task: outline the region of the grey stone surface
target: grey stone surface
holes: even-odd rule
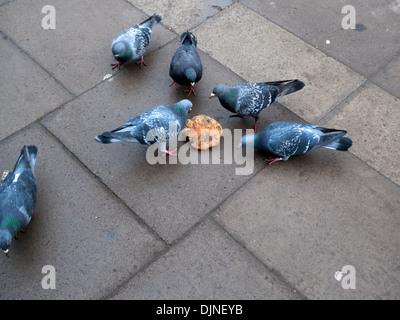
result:
[[[344,101],[338,108],[322,121],[323,125],[345,128],[348,130],[348,134],[354,141],[354,145],[350,151],[370,165],[396,183],[400,186],[400,163],[399,136],[397,129],[400,125],[400,100],[374,85],[369,82],[364,88]]]
[[[242,0],[241,3],[258,12],[280,26],[306,41],[315,47],[357,71],[366,77],[370,77],[393,58],[399,51],[400,34],[398,30],[400,15],[400,6],[397,0],[336,0],[332,1],[294,0],[268,1],[260,0]],[[342,21],[348,13],[342,13],[342,8],[346,5],[354,6],[356,19],[356,29],[342,29]]]
[[[399,299],[399,236],[400,188],[398,154],[399,101],[398,86],[399,1],[290,1],[207,0],[197,1],[86,0],[80,1],[0,0],[0,172],[13,166],[23,144],[34,143],[39,147],[37,166],[39,213],[17,240],[13,241],[9,259],[0,253],[0,299],[302,299]],[[244,165],[226,164],[221,154],[221,164],[151,165],[146,161],[146,146],[127,144],[102,145],[94,140],[95,135],[113,129],[147,109],[162,104],[171,104],[185,98],[184,88],[170,88],[169,64],[178,45],[181,32],[188,29],[197,36],[199,52],[204,66],[204,77],[195,87],[197,95],[189,97],[194,106],[189,118],[201,113],[213,117],[226,129],[247,129],[255,123],[252,118],[228,118],[232,114],[222,107],[217,99],[207,99],[215,85],[300,78],[307,86],[299,92],[285,97],[262,112],[258,130],[275,121],[316,122],[321,125],[347,130],[354,144],[348,153],[320,150],[267,167],[260,152],[255,154],[253,174],[237,176],[235,169]],[[112,71],[111,41],[116,34],[154,13],[162,14],[163,20],[156,28],[148,51],[144,56],[147,68],[131,64]],[[345,290],[333,276],[346,265],[355,266],[356,289]],[[355,5],[357,15],[357,30],[341,30],[341,9],[345,4]],[[43,30],[41,9],[47,3],[56,8],[56,30]],[[56,290],[44,290],[41,286],[43,265],[53,265],[56,269]],[[228,141],[222,141],[221,151]]]
[[[29,57],[16,47],[13,43],[0,33],[0,61],[2,68],[0,75],[0,116],[1,120],[0,133],[0,140],[17,131],[56,108],[73,97],[42,69],[33,62]]]
[[[171,28],[180,35],[182,33],[200,24],[209,18],[210,18],[233,3],[233,0],[208,0],[198,1],[182,0],[178,1],[162,0],[157,1],[135,0],[126,0],[128,1],[145,12],[150,15],[155,12],[163,16],[163,18],[165,25]]]
[[[215,213],[215,217],[236,237],[261,260],[272,269],[277,270],[296,288],[311,299],[399,299],[399,275],[398,260],[393,258],[400,244],[398,233],[400,225],[399,213],[400,203],[400,192],[398,187],[374,171],[350,154],[329,150],[317,150],[312,153],[292,158],[286,162],[271,164],[222,205]],[[334,273],[349,264],[355,268],[355,289],[343,289],[341,283],[334,278]]]
[[[45,15],[41,13],[42,7],[49,2],[44,0],[36,1],[13,1],[0,8],[0,28],[7,35],[13,38],[18,44],[32,55],[35,59],[58,79],[71,91],[75,94],[79,94],[101,82],[106,74],[115,74],[119,69],[112,71],[110,64],[115,62],[111,49],[111,43],[114,37],[124,30],[142,21],[148,17],[123,0],[110,1],[104,0],[74,0],[70,1],[56,0],[50,4],[56,9],[56,29],[43,29],[41,22]],[[155,28],[150,45],[144,56],[145,62],[147,54],[171,40],[175,35],[167,30],[160,24]],[[23,16],[24,22],[20,23]]]
[[[143,272],[136,274],[112,299],[217,299],[239,300],[246,299],[297,299],[301,298],[292,289],[282,285],[278,279],[258,261],[243,248],[230,238],[226,233],[207,220],[195,230],[190,236],[170,250]]]
[[[364,81],[363,77],[329,57],[257,14],[237,3],[222,12],[213,19],[206,22],[194,30],[198,35],[200,48],[250,82],[283,80],[290,79],[300,79],[307,85],[300,91],[282,98],[280,102],[307,121],[313,122],[318,120],[360,85]]]
[[[117,75],[111,82],[107,81],[48,117],[43,122],[53,133],[141,217],[167,241],[172,242],[217,205],[220,201],[238,188],[253,175],[241,176],[235,174],[236,164],[224,164],[224,157],[221,164],[192,164],[150,165],[146,160],[147,146],[136,144],[118,144],[102,145],[95,141],[94,137],[102,132],[112,130],[139,114],[155,106],[162,104],[172,104],[186,97],[182,87],[168,87],[172,81],[168,74],[170,61],[162,58],[172,56],[178,45],[178,41],[149,56],[148,67],[139,71],[133,66]],[[197,114],[204,114],[214,117],[225,128],[250,128],[253,124],[253,119],[243,120],[234,120],[229,118],[230,113],[220,106],[219,102],[208,98],[217,79],[227,81],[241,81],[238,77],[200,52],[204,67],[204,77],[195,87],[198,96],[190,98],[193,103],[193,110],[189,115],[189,119]],[[287,119],[296,119],[292,114],[277,105],[269,110],[265,110],[263,117],[268,115],[272,119],[286,115]],[[253,176],[265,165],[260,159],[255,164]],[[223,148],[221,144],[221,156]]]
[[[395,96],[400,99],[400,83],[399,79],[400,69],[400,54],[396,57],[375,75],[370,79],[375,83]]]
[[[1,284],[0,299],[89,299],[100,298],[117,284],[123,282],[164,248],[164,243],[135,218],[133,214],[78,162],[53,138],[39,125],[35,125],[0,143],[1,150],[8,150],[0,154],[1,171],[12,169],[24,144],[35,144],[38,148],[38,153],[35,172],[37,177],[37,215],[25,229],[25,233],[19,235],[19,240],[13,240],[8,259],[3,253],[0,257],[0,278]],[[56,271],[56,290],[43,289],[41,283],[46,274],[41,274],[44,265],[53,265]]]

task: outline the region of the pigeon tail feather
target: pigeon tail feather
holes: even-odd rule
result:
[[[154,15],[143,21],[140,25],[143,26],[147,27],[151,29],[158,23],[162,20],[162,17],[158,15],[154,14]]]
[[[181,35],[181,44],[186,45],[191,45],[195,46],[197,45],[197,41],[196,39],[191,32],[187,31]]]
[[[320,138],[320,141],[316,144],[309,150],[313,150],[321,147],[325,147],[333,149],[335,149],[331,146],[335,146],[337,145],[333,143],[340,140],[347,132],[348,131],[341,130],[337,130],[335,130],[340,132],[335,133],[322,135]],[[329,130],[334,130],[332,129],[326,129]]]
[[[325,148],[332,149],[340,151],[347,151],[352,145],[352,140],[349,138],[345,137],[341,137],[341,138],[330,143],[324,146]]]
[[[103,144],[107,144],[116,142],[120,142],[120,140],[118,139],[116,139],[104,136],[105,135],[99,135],[95,137],[96,141],[97,141]]]
[[[128,132],[105,132],[101,135],[96,136],[95,139],[99,142],[104,144],[127,141],[128,142],[138,142],[137,138],[132,137],[131,132],[126,131]]]
[[[273,85],[277,85],[279,90],[276,100],[277,100],[286,95],[293,93],[302,89],[305,85],[302,81],[296,79],[294,80],[288,80],[269,83],[267,84]]]
[[[26,145],[22,148],[21,153],[19,158],[17,161],[13,170],[15,173],[24,171],[25,169],[29,169],[34,170],[36,159],[38,148],[34,145]]]
[[[322,127],[317,127],[319,126],[315,127],[315,129],[320,131],[324,133],[339,132],[344,132],[344,134],[343,135],[347,133],[348,132],[344,130],[334,129]]]

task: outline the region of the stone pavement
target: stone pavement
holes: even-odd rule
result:
[[[17,241],[13,241],[9,258],[0,255],[0,299],[400,299],[400,150],[399,146],[400,106],[400,0],[322,0],[283,0],[274,2],[261,0],[146,1],[142,0],[0,0],[0,150],[0,172],[13,167],[23,144],[36,144],[39,148],[36,171],[38,187],[37,215]],[[354,146],[346,153],[324,149],[268,166],[264,163],[262,154],[256,153],[253,174],[235,175],[236,164],[149,165],[145,160],[146,146],[126,144],[101,145],[94,140],[95,135],[116,127],[151,107],[174,103],[186,97],[182,89],[170,88],[169,63],[179,43],[180,33],[191,30],[198,37],[198,47],[204,68],[204,77],[196,86],[197,96],[189,97],[194,106],[190,116],[205,114],[214,117],[225,128],[250,128],[253,119],[229,119],[230,113],[208,97],[215,85],[299,78],[307,84],[304,89],[281,100],[262,112],[259,130],[276,121],[306,122],[347,130]],[[134,63],[112,71],[110,65],[114,61],[110,48],[113,37],[126,28],[143,20],[155,12],[164,18],[155,29],[149,49],[144,57],[148,67],[140,68]],[[356,289],[345,289],[333,276],[346,265],[354,266]],[[355,30],[342,30],[343,8],[346,4],[355,6],[357,23]],[[42,6],[52,4],[56,10],[56,29],[42,29]],[[56,290],[42,288],[42,268],[47,264],[56,268]],[[114,77],[103,81],[104,76],[111,73]]]

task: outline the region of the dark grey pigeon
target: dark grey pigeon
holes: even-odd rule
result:
[[[260,112],[274,102],[278,100],[285,95],[301,90],[306,85],[299,80],[285,80],[283,81],[251,83],[238,84],[231,87],[227,87],[223,85],[219,85],[215,86],[211,95],[210,98],[217,96],[222,106],[235,114],[229,117],[237,117],[250,116],[255,119],[255,124],[252,128],[256,131],[257,123]]]
[[[114,56],[118,63],[112,64],[113,68],[119,67],[124,63],[140,60],[138,63],[140,66],[145,65],[143,58],[143,56],[150,42],[152,33],[152,29],[161,21],[162,17],[158,15],[154,15],[141,23],[134,26],[122,32],[114,38],[111,46],[112,52]]]
[[[181,34],[180,44],[172,59],[170,66],[169,74],[173,81],[170,86],[174,85],[174,83],[176,88],[178,84],[184,86],[190,86],[190,89],[184,91],[189,92],[187,96],[189,97],[191,93],[196,94],[193,87],[196,83],[200,81],[202,77],[202,73],[203,69],[199,54],[196,49],[197,45],[197,40],[195,36],[188,31]]]
[[[261,150],[267,152],[270,156],[264,160],[270,164],[281,160],[286,161],[291,156],[305,153],[322,147],[342,151],[347,151],[352,145],[352,140],[344,136],[348,131],[320,127],[316,125],[294,123],[288,122],[274,122],[260,132],[253,135],[246,135],[242,137],[241,146],[254,140],[254,149]]]
[[[101,143],[105,144],[117,142],[138,142],[141,144],[145,144],[150,145],[156,142],[160,143],[160,150],[166,154],[177,156],[173,153],[177,150],[170,151],[165,147],[170,138],[177,136],[184,127],[186,123],[188,113],[192,109],[192,104],[189,100],[185,99],[173,105],[169,106],[161,105],[153,108],[139,115],[118,128],[110,132],[105,132],[101,135],[96,136],[96,140]],[[176,130],[170,132],[171,127],[176,125]]]
[[[19,232],[29,223],[35,212],[36,200],[36,184],[34,170],[38,148],[32,145],[22,147],[20,156],[13,169],[11,169],[0,186],[0,246],[7,255],[11,244],[12,237],[16,238]]]

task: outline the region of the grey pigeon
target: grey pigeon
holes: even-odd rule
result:
[[[37,153],[38,149],[33,144],[22,148],[19,158],[13,169],[9,171],[0,186],[0,247],[7,255],[11,244],[12,237],[16,238],[19,232],[29,223],[35,212],[36,200],[36,184],[34,171]]]
[[[117,142],[138,142],[141,144],[145,144],[150,145],[156,142],[160,142],[160,150],[166,154],[177,156],[173,153],[177,150],[170,151],[166,147],[168,140],[173,137],[178,135],[184,127],[186,123],[188,113],[192,109],[192,104],[189,100],[185,99],[173,105],[169,106],[161,105],[153,108],[139,115],[111,132],[105,132],[101,135],[96,136],[96,140],[101,143],[105,144]],[[170,132],[170,126],[176,126],[176,131]]]
[[[255,119],[255,124],[252,129],[256,130],[260,112],[274,102],[278,100],[285,95],[301,90],[306,85],[299,80],[285,80],[283,81],[251,83],[238,84],[231,87],[227,87],[223,85],[219,85],[215,86],[211,95],[210,98],[217,96],[222,106],[235,114],[229,117],[237,117],[250,116]]]
[[[173,81],[170,86],[174,85],[174,83],[176,88],[178,84],[184,86],[190,86],[190,89],[184,91],[189,92],[187,96],[189,97],[191,93],[196,94],[193,87],[196,83],[200,81],[202,77],[202,73],[203,69],[199,54],[196,49],[197,45],[197,40],[195,36],[188,31],[181,34],[180,44],[171,61],[170,66],[169,74]]]
[[[113,68],[120,67],[124,63],[140,60],[138,63],[140,66],[145,65],[143,58],[143,56],[150,42],[153,28],[161,21],[162,17],[158,15],[154,15],[141,23],[134,26],[122,32],[114,38],[111,47],[112,52],[114,56],[118,63],[112,64]]]
[[[274,122],[263,130],[255,134],[242,136],[241,145],[245,145],[253,140],[255,149],[267,152],[271,156],[264,160],[270,164],[281,160],[285,161],[294,155],[303,154],[322,147],[342,151],[347,151],[352,145],[352,140],[344,136],[348,131],[320,127],[316,125],[294,123],[288,122]]]

